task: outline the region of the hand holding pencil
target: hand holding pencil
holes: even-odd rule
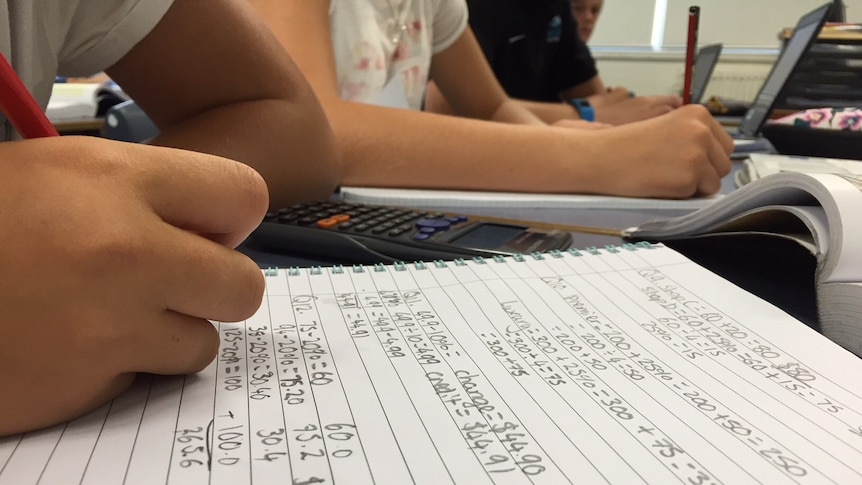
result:
[[[208,154],[164,147],[113,141],[87,136],[59,136],[5,58],[0,63],[0,108],[24,140],[0,142],[0,222],[0,269],[0,332],[9,338],[0,339],[0,387],[8,390],[0,400],[0,436],[38,429],[79,416],[109,401],[131,384],[136,373],[181,374],[199,371],[214,359],[220,339],[210,320],[237,321],[251,316],[260,305],[264,279],[256,263],[233,249],[257,226],[268,206],[268,191],[260,175],[244,164]]]

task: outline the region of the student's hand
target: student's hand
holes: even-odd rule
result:
[[[264,285],[261,272],[253,262],[233,249],[260,223],[268,202],[266,186],[258,174],[245,165],[214,156],[160,147],[122,143],[87,137],[58,137],[0,144],[0,304],[0,389],[0,435],[35,429],[76,417],[110,400],[130,385],[136,373],[177,374],[197,372],[215,357],[219,342],[211,320],[238,321],[250,316],[260,305]]]
[[[686,105],[668,114],[641,122],[595,132],[592,146],[597,152],[590,154],[580,154],[581,157],[590,156],[603,157],[602,165],[607,168],[600,192],[636,197],[685,198],[697,195],[710,195],[719,191],[721,184],[721,178],[729,173],[731,166],[729,155],[733,150],[733,141],[722,126],[701,105]]]
[[[670,112],[682,106],[682,101],[680,97],[673,95],[664,95],[660,96],[643,96],[631,98],[626,98],[620,101],[600,106],[594,106],[595,117],[596,121],[617,125],[653,118]]]

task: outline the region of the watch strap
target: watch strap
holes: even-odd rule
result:
[[[572,98],[569,102],[575,109],[582,120],[591,122],[595,120],[595,114],[594,109],[588,100],[584,98]]]

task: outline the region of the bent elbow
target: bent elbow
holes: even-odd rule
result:
[[[291,131],[283,145],[285,148],[275,169],[267,180],[270,196],[270,211],[299,203],[330,198],[340,183],[343,174],[342,153],[330,126],[322,114],[318,117],[303,118]]]

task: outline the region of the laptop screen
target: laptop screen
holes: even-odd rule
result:
[[[831,7],[831,3],[822,6],[803,16],[795,28],[791,37],[787,42],[751,106],[744,116],[740,126],[739,133],[748,136],[753,136],[757,135],[771,112],[787,81],[791,76],[803,55],[808,49],[824,24]]]
[[[698,51],[694,67],[694,75],[692,83],[691,99],[691,103],[696,104],[700,103],[718,60],[722,49],[722,44],[713,44],[702,47]]]

